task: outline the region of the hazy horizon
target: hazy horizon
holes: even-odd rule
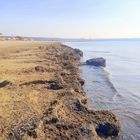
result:
[[[42,1],[34,0],[23,1],[15,0],[12,1],[8,0],[2,0],[0,3],[1,8],[0,11],[1,20],[0,25],[0,31],[6,35],[16,35],[27,36],[42,37],[65,38],[84,38],[89,39],[126,38],[140,38],[140,7],[139,9],[140,1],[138,0],[119,0],[115,1],[109,0],[75,0],[77,1],[72,0],[68,1],[62,0],[46,0]]]

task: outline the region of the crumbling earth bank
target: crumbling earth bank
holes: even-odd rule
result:
[[[18,78],[14,79],[11,78],[1,81],[1,86],[0,90],[7,91],[7,96],[11,99],[10,102],[6,102],[5,104],[1,104],[0,107],[3,105],[6,110],[6,114],[2,113],[2,109],[0,111],[0,131],[1,139],[16,140],[29,140],[33,139],[42,140],[99,140],[113,137],[118,135],[119,131],[119,125],[115,115],[108,111],[103,111],[89,110],[87,106],[87,99],[82,87],[84,84],[84,80],[80,78],[79,70],[80,58],[83,54],[80,50],[71,48],[60,43],[51,43],[49,44],[37,45],[33,47],[27,47],[23,52],[17,51],[12,52],[8,55],[11,63],[18,68],[8,69],[8,72],[13,71],[15,75],[14,76],[18,75]],[[7,58],[5,61],[8,63]],[[5,80],[10,82],[4,82]],[[5,86],[9,84],[11,86]]]

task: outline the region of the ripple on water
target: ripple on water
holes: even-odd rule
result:
[[[133,94],[123,89],[118,89],[116,90],[110,79],[110,74],[106,71],[104,69],[91,66],[81,66],[81,75],[85,80],[84,90],[86,91],[87,96],[89,99],[88,103],[90,108],[95,108],[100,110],[104,109],[106,110],[110,110],[116,114],[120,120],[121,125],[121,129],[120,136],[116,139],[119,140],[136,140],[140,139],[140,118],[139,97],[136,96],[138,95],[133,95]]]

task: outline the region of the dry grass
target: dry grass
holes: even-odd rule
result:
[[[28,119],[33,117],[38,116],[44,111],[44,104],[45,106],[49,103],[51,96],[51,90],[50,92],[39,86],[35,88],[33,87],[22,86],[22,87],[19,85],[25,82],[43,79],[44,80],[48,80],[52,78],[53,78],[53,74],[45,72],[46,73],[41,73],[33,71],[34,67],[38,65],[42,65],[46,66],[48,64],[49,60],[44,60],[43,54],[46,53],[48,48],[59,43],[46,42],[32,41],[0,41],[0,83],[6,80],[11,82],[13,84],[0,88],[0,127],[1,135],[0,139],[2,139],[2,132],[5,131],[11,127],[16,125],[24,120],[28,118]]]

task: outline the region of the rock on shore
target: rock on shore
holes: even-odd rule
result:
[[[99,67],[100,66],[105,67],[106,65],[106,60],[104,58],[100,57],[98,58],[93,58],[86,61],[87,66],[88,65],[91,65]]]
[[[10,55],[7,56],[5,62],[8,63],[10,58],[10,62],[15,66],[6,70],[6,74],[10,74],[8,81],[12,81],[10,87],[4,87],[0,88],[1,92],[5,91],[7,98],[10,97],[11,101],[9,103],[9,99],[5,104],[0,103],[0,137],[1,139],[16,140],[31,140],[29,139],[43,140],[103,140],[107,138],[111,138],[117,136],[119,132],[119,123],[116,117],[113,113],[109,111],[105,111],[89,110],[87,104],[87,98],[83,90],[84,80],[81,79],[79,70],[80,58],[83,54],[80,50],[70,48],[70,47],[62,45],[61,43],[52,43],[50,44],[36,45],[33,47],[29,47],[20,52],[18,51],[12,51]],[[19,79],[11,79],[11,70],[15,77],[18,74]],[[17,63],[14,61],[18,59]],[[14,67],[17,66],[18,72],[16,68]],[[2,63],[4,60],[2,57]],[[1,106],[3,104],[3,109]],[[4,68],[3,70],[5,75]]]

